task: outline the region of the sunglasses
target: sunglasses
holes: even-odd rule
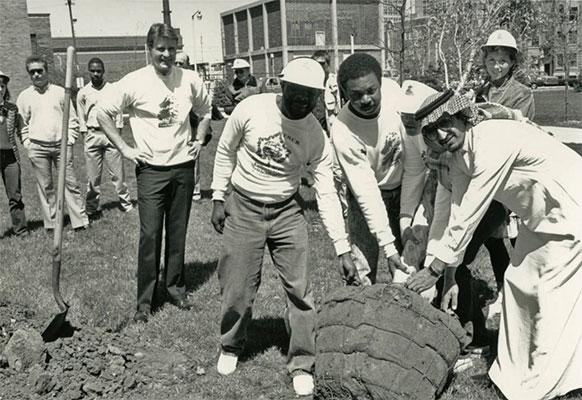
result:
[[[422,131],[423,135],[428,139],[432,141],[437,140],[439,135],[438,130],[447,130],[453,128],[453,123],[452,119],[448,118],[444,118],[436,123],[429,125],[425,126]]]
[[[35,74],[37,74],[41,75],[45,72],[44,69],[30,69],[32,70],[28,70],[28,74],[31,76]]]
[[[235,72],[234,73],[238,75],[239,74],[245,73],[243,72],[245,71],[241,69],[237,69],[233,71]]]
[[[175,66],[183,66],[184,64],[184,62],[178,61],[176,61],[175,64]]]

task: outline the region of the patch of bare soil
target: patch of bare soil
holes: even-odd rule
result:
[[[53,342],[45,343],[46,349],[41,361],[27,368],[11,365],[5,351],[10,347],[9,342],[16,332],[42,332],[45,322],[35,318],[34,313],[19,305],[0,303],[0,400],[17,399],[53,398],[70,400],[101,397],[108,398],[122,398],[136,395],[156,387],[170,386],[179,382],[184,383],[193,379],[195,375],[191,371],[196,368],[187,356],[173,349],[164,349],[144,342],[142,338],[105,329],[95,328],[70,329],[68,337],[60,338]]]

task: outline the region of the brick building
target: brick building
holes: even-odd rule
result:
[[[333,62],[332,31],[332,12],[329,0],[262,0],[221,13],[223,52],[224,62],[230,65],[235,58],[245,58],[251,65],[252,73],[258,77],[278,74],[288,61],[299,56],[310,56],[315,50],[324,49],[329,51]],[[358,51],[365,51],[374,56],[380,61],[385,59],[382,40],[383,24],[382,16],[383,8],[380,0],[337,0],[338,49],[340,62],[351,53],[353,37],[353,50]]]

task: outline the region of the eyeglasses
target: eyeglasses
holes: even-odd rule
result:
[[[41,75],[45,72],[44,69],[32,69],[27,71],[31,77],[32,75],[37,74]]]
[[[447,130],[453,128],[453,123],[452,119],[448,118],[444,118],[437,122],[429,125],[425,126],[422,130],[423,135],[428,139],[433,141],[438,138],[438,130]]]
[[[176,61],[175,64],[175,66],[183,66],[184,64],[184,62],[178,61]]]

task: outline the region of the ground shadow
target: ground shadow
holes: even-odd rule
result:
[[[247,339],[244,350],[240,357],[241,361],[249,360],[264,352],[272,347],[276,347],[282,354],[286,355],[288,351],[289,341],[289,337],[286,330],[285,323],[283,318],[266,317],[266,318],[253,319],[249,325],[247,333]]]
[[[201,286],[208,281],[215,272],[217,268],[218,260],[214,260],[210,262],[191,262],[185,264],[185,279],[186,291],[189,293],[197,290]]]
[[[101,207],[102,210],[109,210],[114,209],[121,210],[120,202],[118,201],[109,201],[107,202],[102,204]],[[131,202],[134,207],[137,206],[137,201],[135,200],[131,200]]]

